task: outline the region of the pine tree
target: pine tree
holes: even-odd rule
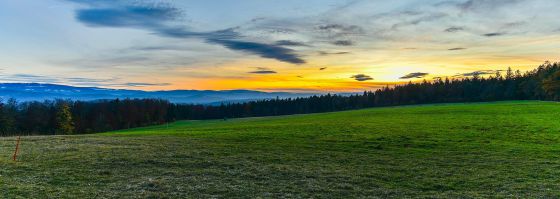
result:
[[[17,113],[16,106],[17,106],[17,102],[13,99],[9,99],[7,103],[3,103],[0,99],[0,133],[3,135],[14,135],[16,130],[16,119],[15,117]]]
[[[546,93],[552,96],[556,100],[560,99],[560,71],[557,71],[550,77],[543,81],[543,88]]]
[[[62,134],[69,135],[74,133],[74,125],[72,119],[72,115],[70,110],[70,106],[66,103],[60,103],[57,109],[56,116],[56,133],[58,134]]]

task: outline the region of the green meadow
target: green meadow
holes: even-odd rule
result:
[[[0,138],[0,197],[9,198],[233,198],[472,198],[560,198],[560,104],[552,102],[515,101],[510,102],[430,105],[377,108],[343,112],[273,117],[204,121],[181,121],[172,124],[91,135],[22,137],[18,162],[13,162],[11,158],[15,145],[15,137]]]

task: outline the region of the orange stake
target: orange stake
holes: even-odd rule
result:
[[[17,139],[15,151],[13,157],[13,161],[16,161],[17,159],[18,149],[19,151],[20,136],[18,136]]]

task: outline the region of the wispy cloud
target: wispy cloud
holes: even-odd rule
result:
[[[496,72],[500,72],[503,70],[480,70],[476,71],[465,73],[455,75],[452,77],[468,77],[484,75],[492,75],[498,73]]]
[[[169,83],[160,83],[138,82],[124,82],[119,78],[95,78],[73,77],[62,77],[48,76],[29,74],[0,74],[0,78],[5,82],[37,83],[54,84],[60,84],[78,86],[108,87],[136,87],[159,86],[165,86],[172,85]]]
[[[483,34],[483,36],[488,37],[493,37],[502,36],[506,34],[507,33],[493,32],[495,33],[491,33]]]
[[[17,82],[28,82],[47,83],[57,83],[61,81],[57,78],[50,77],[46,76],[37,75],[29,74],[8,74],[6,75],[1,75],[3,76],[2,80],[10,82],[10,81]]]
[[[276,71],[268,70],[264,70],[260,71],[252,71],[248,73],[257,74],[274,74],[278,73]]]
[[[76,18],[85,24],[96,27],[135,27],[157,29],[166,29],[162,23],[162,22],[173,21],[179,17],[181,12],[176,8],[171,7],[153,6],[124,6],[116,8],[98,8],[82,9],[77,11]]]
[[[469,0],[465,2],[458,4],[459,8],[466,12],[470,11],[491,10],[507,6],[513,4],[519,3],[525,0]]]
[[[211,39],[207,42],[221,44],[226,47],[233,50],[237,50],[247,52],[255,53],[264,58],[269,58],[274,59],[285,62],[296,64],[303,64],[306,62],[301,57],[296,54],[294,50],[282,47],[276,45],[272,45],[259,43],[242,41],[231,40]]]
[[[139,87],[156,86],[167,86],[172,84],[168,83],[150,83],[134,82],[130,82],[122,84],[127,86],[134,87]]]
[[[350,77],[356,80],[356,81],[360,81],[360,82],[373,80],[375,79],[371,77],[371,76],[363,74],[356,74],[358,75],[354,75]]]
[[[450,51],[456,51],[465,50],[468,48],[459,47],[457,48],[453,48],[447,49]]]
[[[414,73],[410,73],[404,76],[400,77],[400,79],[405,79],[420,78],[426,77],[426,76],[430,74],[428,73],[416,72]]]
[[[331,52],[319,51],[318,54],[322,56],[333,55],[342,55],[349,54],[351,53],[346,51],[340,52]]]
[[[364,34],[365,30],[359,26],[355,25],[334,24],[324,24],[326,25],[321,25],[317,26],[317,30],[322,33],[324,33],[328,36],[332,38],[341,37],[351,36],[360,35]]]
[[[277,72],[273,70],[269,69],[265,67],[257,67],[256,69],[258,70],[248,72],[248,73],[257,74],[276,74]]]
[[[350,40],[338,40],[331,43],[338,46],[353,46],[354,44],[354,42]]]
[[[280,46],[308,46],[310,45],[304,44],[306,43],[296,41],[288,40],[282,40],[275,42],[275,45]]]
[[[156,5],[137,3],[133,5],[118,3],[107,3],[110,1],[101,0],[91,2],[79,0],[71,0],[71,1],[91,6],[90,8],[76,10],[76,17],[77,20],[91,27],[109,27],[132,28],[143,29],[152,31],[161,36],[177,38],[201,38],[212,44],[219,44],[229,49],[259,55],[260,57],[273,59],[294,64],[302,64],[306,62],[294,50],[275,44],[269,44],[250,41],[243,41],[239,34],[232,28],[218,31],[202,32],[191,31],[184,27],[172,24],[181,17],[182,11],[167,4],[163,5],[155,4]]]
[[[451,27],[446,29],[443,31],[453,33],[462,31],[465,29],[461,27]]]

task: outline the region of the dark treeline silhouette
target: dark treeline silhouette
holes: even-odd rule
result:
[[[32,134],[39,135],[92,133],[154,125],[180,120],[222,119],[243,117],[266,116],[327,112],[375,107],[435,103],[468,102],[476,102],[510,100],[560,100],[560,63],[551,63],[547,62],[536,69],[525,73],[509,70],[503,73],[499,72],[486,78],[475,73],[472,77],[438,79],[430,82],[426,81],[395,86],[348,96],[328,94],[303,98],[264,100],[240,103],[232,103],[215,106],[180,104],[174,104],[165,100],[155,99],[127,99],[103,100],[86,102],[62,100],[18,103],[14,100],[0,101],[0,135]]]
[[[44,135],[92,133],[161,124],[175,120],[167,111],[172,107],[168,101],[156,99],[124,99],[89,101],[91,102],[61,100],[38,102],[31,102],[17,103],[15,100],[11,99],[6,102],[0,102],[0,135]]]
[[[499,71],[489,77],[485,78],[476,73],[471,77],[438,79],[430,82],[426,81],[419,83],[408,82],[408,84],[382,88],[374,92],[371,91],[348,96],[330,94],[305,98],[265,100],[242,103],[226,104],[219,106],[185,105],[173,105],[172,110],[174,117],[182,119],[213,119],[297,114],[325,112],[375,107],[421,104],[436,103],[471,102],[499,101],[508,100],[560,100],[560,63],[551,63],[547,62],[534,70],[524,73],[509,69],[503,74]]]

